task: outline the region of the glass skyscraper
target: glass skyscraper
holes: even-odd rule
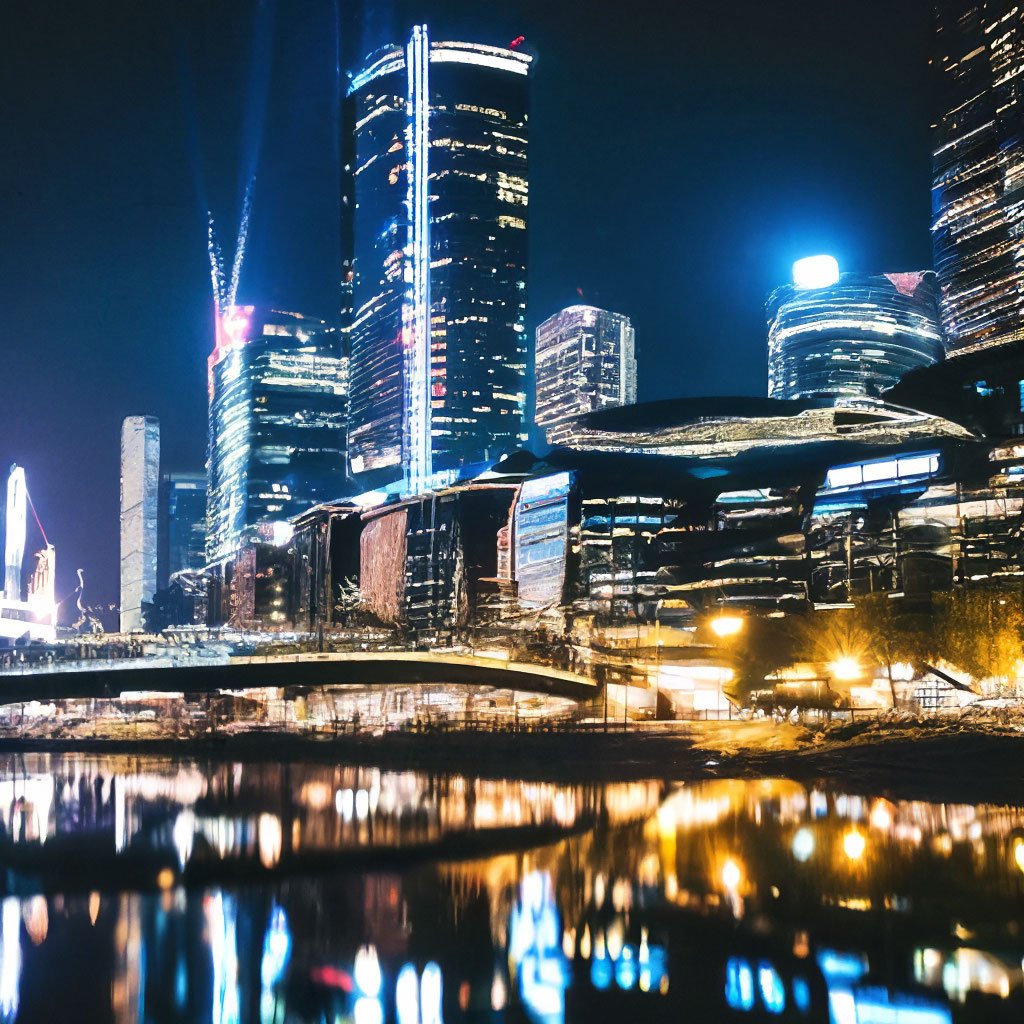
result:
[[[351,251],[351,401],[348,445],[351,471],[360,489],[386,488],[416,492],[467,473],[519,446],[526,439],[524,419],[528,348],[525,330],[528,180],[527,167],[528,72],[532,58],[518,50],[461,42],[429,41],[426,26],[416,26],[406,47],[392,46],[374,53],[351,81],[346,107],[352,139],[345,196],[348,213],[347,246]]]
[[[173,472],[163,474],[161,479],[158,581],[161,588],[166,587],[171,576],[183,570],[201,570],[205,564],[206,525],[207,515],[206,474]]]
[[[939,0],[936,4],[935,58],[932,62],[937,107],[933,119],[933,228],[934,262],[941,290],[941,315],[948,355],[957,355],[1024,339],[1024,85],[1024,7],[1009,0]]]
[[[123,421],[121,433],[120,468],[120,631],[125,632],[143,628],[143,605],[150,603],[157,588],[158,509],[160,468],[160,432],[158,419],[152,416],[129,416]]]
[[[552,444],[562,444],[571,433],[567,421],[577,416],[611,407],[635,404],[637,396],[635,334],[629,317],[586,305],[575,305],[556,313],[537,327],[535,357],[536,401],[535,422],[545,430],[547,441]]]
[[[768,396],[782,399],[862,397],[877,398],[910,370],[933,364],[943,357],[942,337],[938,322],[935,276],[932,272],[877,274],[836,273],[832,281],[811,288],[788,284],[774,291],[768,299]]]
[[[231,306],[218,318],[216,346],[209,360],[209,450],[207,470],[208,523],[207,561],[211,563],[230,557],[247,541],[275,538],[274,526],[322,501],[337,497],[345,488],[345,430],[347,395],[347,361],[341,351],[340,333],[335,326],[295,313],[257,310],[251,306]]]

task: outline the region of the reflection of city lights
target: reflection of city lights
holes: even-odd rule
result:
[[[6,1020],[13,1020],[19,1007],[20,983],[22,964],[20,941],[20,910],[17,898],[9,897],[2,901],[2,932],[0,932],[0,1011]]]
[[[1017,836],[1013,839],[1012,846],[1012,854],[1014,862],[1020,871],[1024,873],[1024,836]]]
[[[425,966],[421,977],[420,992],[421,1024],[442,1024],[442,972],[438,964],[434,962],[428,962]]]
[[[353,974],[356,985],[360,993],[367,996],[376,997],[381,993],[382,975],[376,948],[372,946],[361,946],[355,956]]]
[[[257,825],[257,833],[260,862],[265,868],[270,868],[276,865],[280,859],[282,848],[282,831],[280,819],[276,815],[260,814]]]
[[[165,891],[169,889],[173,886],[175,877],[173,871],[168,867],[164,867],[157,873],[156,882],[158,888]]]
[[[737,890],[742,880],[742,872],[738,863],[731,858],[726,860],[723,866],[721,876],[724,887],[728,890]]]
[[[507,988],[504,979],[499,971],[496,970],[492,981],[491,992],[491,1003],[492,1009],[496,1012],[502,1011],[505,1007],[507,1000]],[[415,1024],[414,1020],[409,1024]],[[405,1023],[400,1021],[400,1024]]]
[[[886,831],[892,826],[892,817],[887,801],[881,800],[876,801],[870,814],[869,820],[872,827],[882,831]]]
[[[396,983],[395,996],[396,1011],[398,1024],[419,1024],[419,979],[415,966],[411,963],[406,963],[399,972]],[[493,1007],[496,1011],[502,1007]],[[492,1005],[493,1003],[493,986],[492,988]]]
[[[383,1006],[378,998],[363,996],[356,1000],[353,1010],[353,1018],[354,1024],[383,1024],[384,1018]]]
[[[802,827],[795,834],[792,843],[792,852],[795,859],[802,863],[807,861],[814,853],[815,845],[814,835],[809,828]]]
[[[861,677],[862,669],[860,664],[857,658],[850,656],[843,656],[830,663],[829,667],[834,678],[839,681],[844,682],[848,682],[853,681]]]
[[[781,1014],[785,1008],[785,991],[781,977],[770,963],[763,961],[758,966],[758,983],[763,1003],[768,1012],[775,1014]]]
[[[843,849],[847,858],[852,861],[857,861],[863,857],[866,847],[866,840],[862,832],[856,829],[851,829],[843,836]]]
[[[753,972],[748,962],[738,958],[732,958],[727,962],[726,971],[725,998],[730,1008],[737,1010],[748,1011],[753,1007],[754,999],[754,983]]]
[[[743,618],[739,616],[722,614],[712,619],[710,623],[711,628],[715,635],[721,638],[725,638],[737,635],[743,628],[744,622]]]

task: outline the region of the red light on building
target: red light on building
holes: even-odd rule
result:
[[[509,48],[514,50],[517,49],[525,43],[525,36],[519,35],[510,42]]]

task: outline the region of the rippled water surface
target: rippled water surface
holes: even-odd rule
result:
[[[311,764],[269,765],[141,758],[27,755],[0,759],[0,1019],[7,1021],[438,1023],[460,1022],[744,1021],[931,1022],[1024,1020],[1024,808],[901,801],[781,780],[561,785]]]

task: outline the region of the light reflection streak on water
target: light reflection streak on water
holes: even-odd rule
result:
[[[20,939],[20,930],[21,918],[19,902],[15,897],[6,897],[2,904],[2,930],[0,934],[0,1010],[5,1021],[13,1021],[17,1015],[19,1004],[19,992],[22,962]]]
[[[217,890],[206,898],[206,913],[213,967],[213,1003],[212,1024],[240,1024],[240,1000],[238,970],[237,925],[237,906],[234,898]]]

